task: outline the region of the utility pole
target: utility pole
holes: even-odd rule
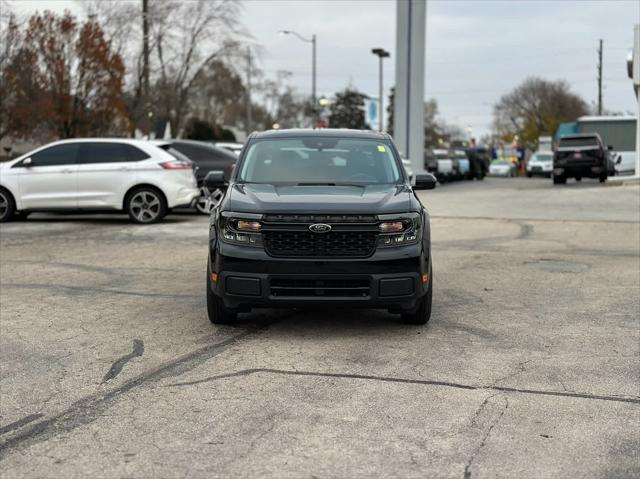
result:
[[[149,93],[149,32],[148,9],[148,0],[142,0],[143,28],[143,105],[147,129],[147,134],[150,135],[151,129],[151,123]]]
[[[279,35],[293,35],[302,41],[307,43],[311,43],[312,47],[312,107],[313,123],[312,128],[316,128],[318,121],[318,111],[316,87],[317,68],[316,47],[317,43],[315,34],[312,34],[311,38],[306,38],[294,31],[290,30],[280,30]]]
[[[251,50],[249,46],[247,49],[247,69],[246,92],[245,98],[246,104],[246,135],[248,136],[252,131],[252,119],[251,96]]]
[[[603,65],[602,61],[603,51],[603,40],[601,39],[599,40],[598,57],[598,68],[597,66],[598,72],[598,115],[601,116],[603,108],[602,107],[602,71]]]

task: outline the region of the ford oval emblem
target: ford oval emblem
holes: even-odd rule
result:
[[[332,228],[331,225],[325,224],[313,224],[309,226],[309,230],[312,232],[317,233],[325,233],[330,232]]]

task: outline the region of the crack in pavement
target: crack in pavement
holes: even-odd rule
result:
[[[121,396],[144,384],[158,381],[166,377],[175,377],[190,371],[206,361],[222,353],[239,342],[266,329],[271,324],[265,323],[247,329],[231,337],[217,343],[205,346],[160,365],[125,382],[119,386],[108,391],[95,393],[80,399],[72,404],[69,408],[45,420],[38,422],[8,438],[0,444],[0,460],[4,459],[11,450],[27,446],[37,442],[45,441],[54,436],[72,431],[79,427],[90,423],[101,417],[105,411],[112,407]]]
[[[497,379],[490,384],[489,388],[495,387],[499,383],[503,381],[508,379],[512,379],[517,376],[524,373],[526,370],[525,365],[535,360],[534,359],[530,359],[525,361],[519,362],[516,366],[517,370]]]
[[[501,411],[499,415],[491,424],[487,430],[485,435],[480,443],[472,453],[466,465],[465,466],[463,479],[471,479],[471,467],[476,457],[481,450],[485,445],[491,433],[495,427],[504,415],[509,406],[508,398],[503,397],[505,404]],[[496,395],[487,397],[480,407],[477,414],[487,404],[489,399]]]
[[[452,382],[432,380],[424,380],[359,374],[318,372],[294,370],[284,370],[268,368],[251,368],[229,373],[227,373],[187,382],[169,384],[161,387],[177,387],[195,385],[227,378],[240,377],[261,373],[297,376],[321,377],[368,380],[397,383],[440,386],[468,390],[491,390],[503,392],[509,392],[550,396],[609,401],[627,403],[640,404],[640,398],[605,395],[596,395],[585,393],[579,393],[503,387],[491,385],[487,386],[476,386]]]
[[[5,434],[19,428],[44,416],[44,414],[39,413],[37,414],[32,414],[13,422],[6,425],[0,428],[0,435]]]
[[[132,352],[121,357],[115,361],[112,365],[110,369],[104,377],[101,383],[105,383],[114,378],[121,372],[125,364],[131,360],[136,357],[141,357],[144,352],[144,342],[139,339],[133,339],[133,350]]]
[[[478,408],[474,414],[470,422],[470,426],[474,428],[477,424],[477,421],[480,415],[483,411],[487,404],[488,404],[489,400],[498,395],[498,393],[495,394],[487,396]]]
[[[91,293],[110,294],[143,297],[149,297],[175,299],[194,298],[201,298],[201,295],[189,294],[169,294],[148,292],[137,292],[118,290],[97,288],[60,285],[56,285],[33,283],[28,284],[20,283],[16,283],[12,284],[5,284],[4,287],[15,288],[34,289],[59,290],[72,293]]]
[[[89,272],[102,273],[108,275],[116,275],[121,278],[124,269],[120,266],[104,266],[90,265],[68,262],[59,262],[44,260],[24,260],[8,259],[3,261],[3,263],[44,265],[72,269]],[[126,271],[152,271],[181,272],[189,273],[193,271],[183,269],[183,270],[172,268],[165,268],[145,266],[138,266],[126,265]]]

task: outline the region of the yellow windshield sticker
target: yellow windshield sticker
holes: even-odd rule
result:
[[[383,152],[383,154],[386,150],[385,151],[385,146],[381,145],[378,145],[378,150],[379,152]]]

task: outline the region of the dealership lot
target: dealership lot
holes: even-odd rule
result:
[[[33,215],[29,220],[0,226],[0,469],[3,477],[185,477],[288,477],[435,476],[467,478],[505,476],[638,477],[640,436],[640,191],[638,186],[608,187],[586,181],[553,188],[550,180],[517,178],[452,184],[419,194],[432,214],[435,289],[432,320],[426,327],[406,326],[384,311],[257,311],[245,316],[238,327],[214,327],[206,320],[204,289],[207,247],[207,218],[180,211],[159,225],[131,225],[125,216],[75,216]]]

